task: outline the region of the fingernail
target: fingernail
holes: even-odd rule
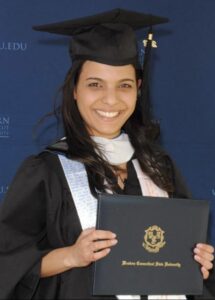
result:
[[[195,248],[194,251],[196,253],[200,253],[200,250],[197,248]]]
[[[117,244],[118,242],[118,240],[114,240],[113,239],[112,244]]]

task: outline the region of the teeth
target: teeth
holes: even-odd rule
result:
[[[110,118],[115,117],[120,113],[118,112],[106,112],[98,110],[96,110],[99,115]]]

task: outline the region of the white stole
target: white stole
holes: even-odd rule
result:
[[[71,192],[72,196],[78,215],[83,230],[89,228],[96,226],[97,204],[97,199],[92,195],[90,191],[88,179],[86,171],[84,164],[74,160],[69,159],[62,155],[58,154],[58,157],[61,163],[67,182]],[[168,197],[167,192],[159,188],[147,175],[142,172],[141,168],[137,159],[133,159],[132,162],[136,171],[138,179],[140,183],[142,194],[146,196]],[[148,295],[148,300],[157,299],[188,299],[183,295]],[[140,299],[140,295],[115,295],[119,299]]]

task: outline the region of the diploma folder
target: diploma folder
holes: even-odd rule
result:
[[[98,202],[97,229],[105,230],[109,230],[117,234],[118,243],[111,248],[111,252],[104,258],[95,262],[94,267],[93,295],[155,295],[168,294],[175,295],[179,294],[190,295],[198,295],[202,294],[203,286],[203,278],[200,270],[200,266],[194,259],[193,249],[197,243],[205,243],[206,239],[209,210],[208,202],[204,200],[178,199],[172,198],[138,196],[120,195],[111,195],[101,194]]]

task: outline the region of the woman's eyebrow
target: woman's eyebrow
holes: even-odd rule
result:
[[[90,77],[85,80],[91,80],[104,81],[102,78],[94,77]],[[136,81],[130,78],[122,78],[124,79],[120,79],[119,82],[127,81],[134,82]]]
[[[120,82],[127,81],[134,82],[136,81],[130,78],[123,78],[125,79],[121,79]]]
[[[91,80],[104,81],[103,79],[96,77],[90,77],[85,80]]]

